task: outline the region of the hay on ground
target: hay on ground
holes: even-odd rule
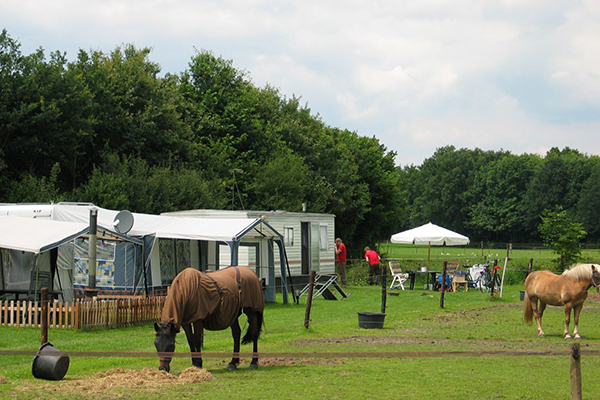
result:
[[[164,371],[148,368],[140,370],[129,370],[118,368],[99,373],[92,377],[74,380],[65,380],[56,384],[34,385],[27,385],[21,390],[35,390],[44,389],[54,392],[64,393],[75,396],[93,397],[109,393],[115,398],[125,398],[129,397],[125,392],[133,390],[156,391],[170,385],[178,385],[198,383],[212,380],[212,374],[205,369],[201,369],[194,367],[189,367],[178,375],[171,374]],[[115,390],[123,393],[115,394]]]

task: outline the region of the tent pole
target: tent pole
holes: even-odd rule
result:
[[[145,240],[142,244],[142,267],[144,283],[145,289],[146,297],[149,297],[149,293],[147,277],[146,265],[145,250]]]
[[[431,245],[431,241],[429,241],[428,244],[428,269],[430,266],[430,255]]]
[[[288,278],[290,282],[292,296],[294,303],[299,304],[299,300],[296,296],[292,279],[291,271],[290,270],[288,258],[287,253],[284,248],[283,252],[285,257],[285,261],[287,268]]]
[[[98,210],[94,208],[90,209],[89,221],[90,227],[88,247],[89,272],[88,275],[88,286],[86,294],[89,298],[95,296],[98,292],[96,286],[96,279],[97,257],[97,222]]]

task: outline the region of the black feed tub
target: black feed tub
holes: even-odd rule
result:
[[[363,312],[358,312],[358,323],[359,327],[368,329],[372,329],[376,328],[379,329],[383,328],[385,318],[386,314],[385,313]]]
[[[53,347],[51,343],[45,342],[40,348],[38,353],[34,359],[32,369],[33,376],[38,379],[55,380],[61,380],[66,375],[69,365],[69,357],[63,352]]]

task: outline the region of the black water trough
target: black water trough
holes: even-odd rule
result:
[[[359,327],[369,329],[375,329],[373,328],[379,329],[383,328],[385,318],[386,314],[385,313],[363,312],[358,312],[358,323]]]
[[[66,375],[69,365],[69,357],[63,352],[53,347],[51,343],[45,342],[40,348],[38,353],[34,359],[32,369],[33,376],[38,379],[55,380],[61,380]]]

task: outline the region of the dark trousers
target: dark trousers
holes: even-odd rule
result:
[[[372,265],[369,265],[369,269],[368,282],[369,285],[378,285],[380,272],[380,264],[376,264]]]
[[[342,285],[345,286],[347,285],[346,274],[346,262],[344,261],[338,261],[337,263],[338,269],[340,276]]]

